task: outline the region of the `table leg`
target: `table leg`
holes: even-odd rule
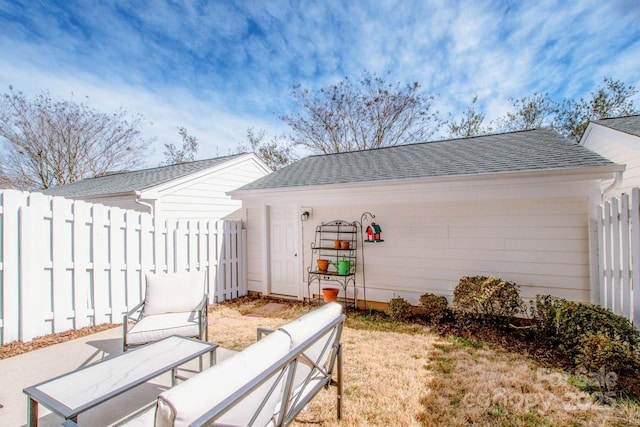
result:
[[[171,371],[171,387],[173,387],[176,385],[177,369],[178,368],[173,368]]]
[[[216,357],[217,353],[216,352],[216,348],[214,348],[210,353],[210,367],[211,367],[217,363]]]
[[[37,427],[38,425],[38,402],[33,399],[34,398],[29,397],[28,408],[28,423],[29,427]]]

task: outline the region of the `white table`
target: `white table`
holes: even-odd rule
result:
[[[215,364],[215,351],[218,345],[189,338],[174,336],[134,349],[89,366],[27,388],[22,391],[28,396],[28,426],[38,426],[38,404],[42,404],[58,415],[76,422],[79,414],[167,371],[171,370],[172,385],[174,385],[179,366],[206,353],[210,353],[210,365]]]

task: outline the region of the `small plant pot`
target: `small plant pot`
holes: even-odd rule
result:
[[[341,240],[334,240],[334,249],[340,249],[341,247]]]
[[[325,272],[327,271],[329,263],[329,260],[323,259],[318,259],[317,261],[317,265],[318,271]]]
[[[340,244],[340,248],[343,249],[349,249],[350,246],[350,242],[348,241],[341,241]]]
[[[322,288],[322,290],[324,302],[332,302],[337,300],[339,289],[335,288]]]

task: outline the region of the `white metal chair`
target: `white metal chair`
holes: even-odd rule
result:
[[[203,271],[159,274],[150,274],[145,275],[146,285],[145,299],[123,316],[123,350],[126,351],[129,347],[142,345],[174,335],[197,338],[203,340],[207,340],[207,308],[208,296],[205,286],[205,276]]]

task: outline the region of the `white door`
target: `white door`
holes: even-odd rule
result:
[[[299,268],[297,220],[297,211],[295,206],[270,206],[270,257],[271,293],[274,294],[299,297]]]

